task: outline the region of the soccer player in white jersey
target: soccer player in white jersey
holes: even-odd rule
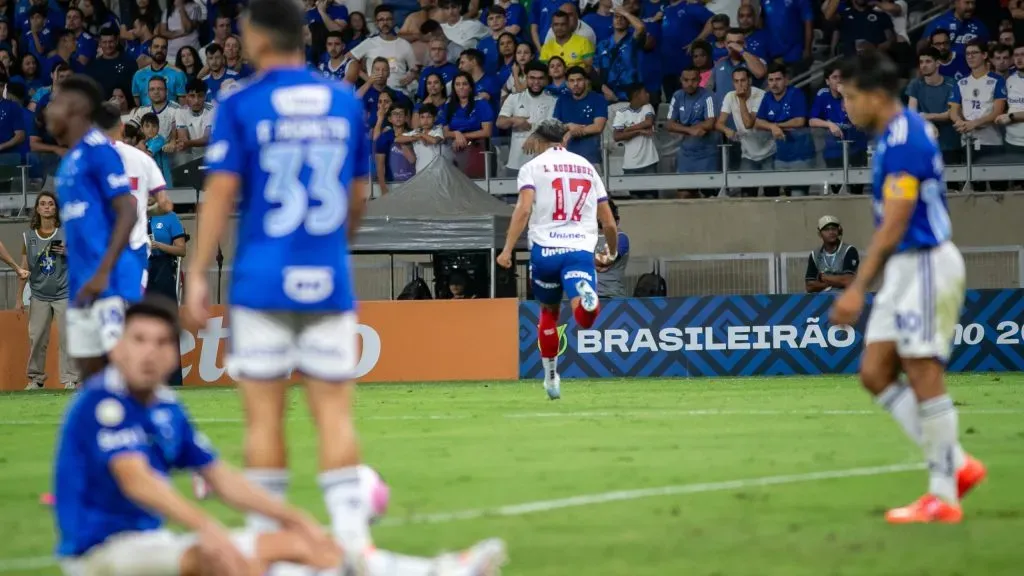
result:
[[[197,244],[187,277],[186,306],[195,322],[205,322],[209,315],[206,273],[238,199],[239,224],[230,295],[231,350],[228,367],[238,378],[246,414],[245,458],[250,479],[283,497],[289,481],[284,426],[291,372],[303,374],[309,406],[319,434],[319,480],[334,534],[345,550],[347,559],[370,575],[397,572],[410,576],[433,574],[475,575],[488,573],[504,560],[504,543],[487,540],[449,563],[399,557],[372,547],[369,524],[385,508],[386,488],[374,471],[362,463],[352,415],[355,370],[359,353],[349,242],[358,227],[367,199],[369,143],[362,105],[350,85],[324,78],[305,64],[303,32],[306,19],[301,5],[291,0],[252,0],[241,22],[246,51],[261,73],[218,104],[207,154],[206,198],[200,211]],[[274,523],[256,514],[246,519],[253,528],[274,528]]]
[[[597,170],[583,157],[568,151],[561,144],[568,128],[558,120],[550,119],[539,123],[528,143],[540,153],[520,169],[518,177],[519,198],[512,217],[504,248],[496,261],[503,267],[510,268],[516,243],[529,223],[530,267],[534,295],[541,305],[538,338],[544,372],[544,385],[549,398],[553,400],[560,398],[560,380],[557,370],[559,339],[557,325],[563,292],[568,296],[575,320],[582,329],[590,328],[596,320],[600,308],[596,287],[595,261],[606,266],[617,259],[618,231],[612,212],[607,203],[607,192]],[[607,251],[595,255],[599,219],[607,244]]]
[[[900,100],[901,85],[898,67],[882,53],[867,52],[843,63],[842,72],[845,106],[853,123],[878,135],[873,162],[873,202],[876,230],[858,275],[836,301],[830,316],[833,325],[855,324],[863,309],[866,289],[884,269],[884,283],[874,299],[867,325],[860,377],[864,386],[923,450],[928,466],[929,481],[926,494],[910,505],[890,510],[885,517],[889,523],[958,523],[963,517],[960,499],[986,477],[982,463],[963,452],[958,437],[958,414],[945,386],[944,375],[965,294],[965,267],[963,257],[951,240],[952,232],[945,194],[944,168],[935,128],[915,112],[905,109]],[[909,382],[901,379],[901,370]]]

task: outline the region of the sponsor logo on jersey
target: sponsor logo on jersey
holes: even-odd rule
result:
[[[68,221],[84,217],[89,207],[89,203],[84,201],[74,201],[65,203],[61,210],[61,220],[66,223]]]
[[[550,257],[569,253],[579,251],[572,248],[541,248],[541,257]]]
[[[584,233],[578,232],[569,232],[549,231],[549,238],[553,239],[562,240],[583,240],[587,237]]]
[[[97,444],[102,451],[108,452],[123,448],[127,448],[146,445],[147,441],[146,434],[138,427],[118,430],[102,429],[97,433]]]
[[[592,275],[584,271],[574,270],[566,273],[565,278],[568,279],[581,279],[589,281],[593,281]]]
[[[323,301],[332,295],[335,288],[334,284],[333,269],[325,267],[286,267],[284,271],[284,292],[290,298],[298,303],[310,304]]]

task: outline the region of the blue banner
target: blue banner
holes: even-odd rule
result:
[[[726,296],[605,300],[597,323],[589,330],[577,329],[566,304],[563,308],[560,324],[559,373],[565,378],[811,375],[856,372],[859,368],[865,313],[858,327],[829,326],[827,314],[835,295],[829,294]],[[970,290],[967,294],[949,365],[950,371],[1024,371],[1024,290]],[[520,378],[543,378],[535,334],[540,306],[534,301],[519,305]]]

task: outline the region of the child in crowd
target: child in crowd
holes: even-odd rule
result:
[[[153,113],[148,113],[143,115],[140,121],[140,127],[141,137],[136,147],[152,156],[163,173],[166,182],[171,183],[171,177],[170,162],[167,153],[163,150],[167,143],[165,138],[159,134],[160,125],[158,116]]]
[[[653,136],[656,113],[650,102],[650,95],[642,84],[633,84],[626,87],[625,91],[629,99],[629,108],[619,111],[615,116],[613,122],[613,139],[617,142],[624,142],[623,173],[629,174],[656,173],[659,157]]]

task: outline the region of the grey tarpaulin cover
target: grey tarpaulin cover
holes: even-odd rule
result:
[[[432,252],[442,250],[477,250],[503,247],[512,211],[512,207],[477,187],[466,175],[446,162],[436,160],[412,178],[389,193],[368,203],[367,212],[352,249],[356,252]]]

